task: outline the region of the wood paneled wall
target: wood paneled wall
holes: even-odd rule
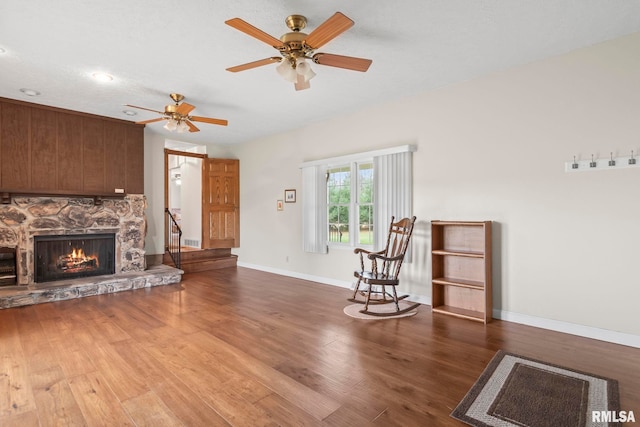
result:
[[[35,193],[51,195],[120,195],[119,188],[125,194],[144,194],[144,142],[143,127],[130,122],[0,98],[0,191],[12,193]]]

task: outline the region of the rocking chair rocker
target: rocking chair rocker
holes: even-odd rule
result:
[[[354,276],[358,279],[354,290],[353,297],[348,299],[352,302],[364,304],[364,308],[361,313],[377,316],[393,316],[411,311],[420,305],[418,302],[400,310],[399,301],[409,296],[407,295],[397,296],[396,287],[399,283],[398,278],[405,254],[408,248],[416,217],[411,218],[405,218],[394,223],[394,216],[391,220],[385,249],[377,252],[373,252],[358,247],[353,251],[360,256],[360,263],[361,269],[354,271]],[[381,312],[369,311],[369,305],[386,304],[394,303],[396,311]],[[364,260],[365,256],[371,261],[371,270],[365,270]],[[391,287],[392,293],[387,291],[387,287]],[[365,284],[364,289],[360,289],[361,284]],[[364,300],[358,298],[358,296],[364,297]]]

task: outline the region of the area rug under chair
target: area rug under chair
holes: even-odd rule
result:
[[[377,316],[359,312],[364,309],[364,304],[356,303],[347,306],[342,310],[345,314],[351,317],[359,319],[372,320],[391,319],[414,316],[417,312],[417,308],[404,313],[393,315]],[[377,312],[387,314],[396,312],[395,304],[390,303],[388,304],[369,304],[369,312]],[[401,300],[399,303],[400,310],[407,308],[412,304]]]
[[[554,365],[499,350],[485,370],[450,416],[475,427],[508,427],[513,426],[524,427],[577,427],[618,425],[617,423],[599,422],[601,414],[619,411],[618,382],[614,380]]]

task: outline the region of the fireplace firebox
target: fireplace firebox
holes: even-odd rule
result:
[[[34,282],[45,282],[75,278],[112,274],[115,274],[115,234],[84,234],[80,235],[56,235],[34,236],[34,257],[35,261]]]

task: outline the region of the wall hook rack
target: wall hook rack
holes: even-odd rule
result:
[[[640,168],[640,164],[637,163],[637,159],[634,156],[635,151],[631,150],[631,156],[626,156],[614,157],[613,152],[611,152],[609,158],[601,159],[596,158],[594,154],[591,154],[591,160],[576,160],[577,156],[573,156],[573,161],[565,162],[565,172],[579,172],[601,170],[608,170],[628,168]]]

